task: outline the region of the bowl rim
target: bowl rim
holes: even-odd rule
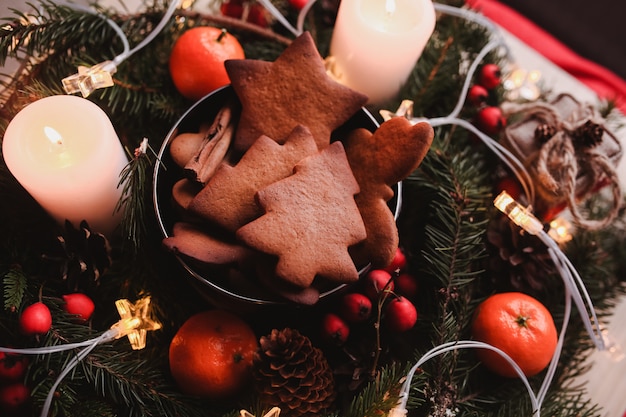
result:
[[[226,85],[209,93],[194,103],[180,116],[166,135],[160,147],[153,171],[152,184],[152,197],[156,218],[163,238],[171,237],[170,232],[165,224],[162,211],[160,207],[161,202],[159,196],[159,175],[163,172],[162,161],[171,141],[177,134],[179,126],[200,107],[217,94],[225,94],[227,90],[234,91],[230,85]],[[195,270],[184,258],[177,254],[173,254],[182,267],[199,283],[209,287],[214,291],[233,299],[251,304],[264,305],[273,305],[278,306],[292,304],[288,299],[276,299],[256,298],[246,295],[237,293],[215,283]],[[393,211],[394,219],[398,220],[402,204],[402,182],[398,182],[394,188],[395,207]],[[343,283],[320,293],[320,300],[341,291],[350,284]],[[371,122],[373,127],[377,128],[381,125],[365,107],[361,107],[360,112]],[[369,263],[358,270],[359,276],[365,273],[371,268]]]

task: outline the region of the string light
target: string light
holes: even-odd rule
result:
[[[541,72],[537,70],[528,71],[521,68],[515,68],[503,81],[502,85],[506,93],[507,99],[512,100],[523,99],[531,101],[536,100],[540,95],[540,91],[538,84],[541,78]]]
[[[600,330],[599,323],[595,309],[582,279],[568,258],[561,250],[556,242],[545,232],[541,223],[531,212],[513,199],[507,192],[503,191],[494,201],[494,205],[505,214],[516,224],[529,233],[535,235],[545,244],[552,259],[560,274],[567,289],[571,294],[590,337],[599,350],[605,350],[604,338]]]
[[[467,96],[473,76],[481,62],[489,53],[497,48],[503,48],[508,55],[508,46],[495,25],[485,17],[469,10],[437,3],[432,3],[436,11],[469,20],[481,25],[491,32],[495,39],[487,43],[476,56],[469,66],[462,89],[454,109],[447,116],[428,119],[424,118],[412,118],[411,122],[415,124],[426,120],[434,127],[446,125],[457,125],[471,132],[483,142],[515,175],[529,200],[534,202],[535,194],[533,181],[525,166],[506,148],[470,123],[459,117]],[[395,115],[387,111],[380,111],[383,117],[390,117]],[[399,111],[403,110],[401,104]]]
[[[129,300],[125,299],[117,300],[115,304],[119,314],[122,319],[112,326],[118,333],[115,338],[120,338],[127,336],[131,345],[134,350],[140,350],[144,348],[146,344],[146,339],[147,331],[152,331],[160,329],[161,325],[150,317],[150,312],[149,308],[150,302],[150,297],[145,297],[133,304]]]
[[[573,237],[572,232],[571,234],[572,227],[571,223],[562,217],[558,217],[549,223],[550,228],[548,232],[549,236],[559,244],[563,244],[569,242]]]
[[[150,330],[157,330],[161,328],[160,324],[151,318],[150,309],[150,297],[146,297],[139,300],[134,304],[125,299],[116,301],[116,306],[120,314],[121,319],[98,337],[81,342],[35,348],[28,348],[20,349],[0,347],[0,352],[27,355],[38,355],[56,353],[80,348],[84,348],[74,356],[71,361],[67,363],[52,386],[45,400],[40,416],[44,417],[48,415],[56,389],[65,376],[93,350],[98,345],[128,336],[132,349],[144,349],[146,342],[146,332]]]
[[[511,219],[514,223],[533,235],[537,235],[543,231],[543,225],[530,211],[530,210],[524,207],[513,199],[506,191],[502,191],[494,200],[494,205]]]
[[[263,415],[263,417],[279,417],[279,416],[281,409],[278,407],[272,407],[268,412]],[[246,410],[241,409],[243,410],[240,410],[240,417],[255,417],[255,416]]]
[[[410,392],[412,378],[419,367],[432,358],[448,352],[463,349],[487,349],[495,352],[506,360],[516,372],[526,388],[533,407],[533,417],[540,417],[542,405],[556,372],[571,314],[572,300],[576,304],[584,324],[597,349],[607,351],[614,360],[621,360],[624,356],[620,346],[609,339],[606,330],[601,330],[594,308],[582,280],[569,260],[561,251],[555,241],[545,232],[541,223],[530,210],[517,202],[505,190],[503,192],[494,199],[494,205],[511,219],[516,224],[529,233],[539,237],[548,248],[549,255],[562,276],[565,286],[564,295],[565,299],[562,325],[559,335],[555,351],[547,368],[544,379],[537,393],[533,391],[528,379],[513,359],[497,347],[478,341],[460,341],[441,344],[426,352],[407,374],[399,395],[398,404],[388,412],[388,417],[405,417],[407,413],[406,407]]]
[[[95,65],[91,67],[79,66],[77,73],[67,77],[62,80],[62,84],[65,92],[69,94],[81,93],[83,97],[87,97],[97,89],[109,87],[114,85],[112,76],[117,70],[118,66],[136,52],[148,44],[160,33],[174,13],[181,0],[173,0],[159,23],[138,45],[131,49],[127,37],[121,28],[111,19],[86,7],[72,3],[64,4],[68,7],[81,11],[95,15],[104,19],[117,33],[123,44],[123,52],[118,55],[112,60],[108,60]]]
[[[530,210],[517,202],[504,191],[494,201],[495,206],[526,231],[539,237],[547,246],[550,255],[560,272],[566,285],[564,321],[556,350],[538,394],[534,393],[527,379],[517,364],[504,352],[493,346],[478,341],[460,341],[440,345],[430,350],[411,368],[402,388],[398,405],[389,412],[389,417],[404,417],[407,413],[406,407],[412,378],[417,369],[425,362],[436,356],[458,349],[488,349],[497,353],[509,362],[523,381],[533,405],[533,416],[540,417],[540,409],[557,366],[570,313],[572,298],[577,305],[589,334],[599,349],[605,349],[606,331],[600,332],[595,311],[579,275],[557,245],[572,237],[567,224],[552,222],[549,235],[545,232],[541,223]],[[127,336],[133,349],[143,349],[145,345],[147,331],[160,329],[161,325],[150,318],[149,311],[150,298],[146,297],[133,304],[127,300],[118,300],[115,304],[122,319],[95,340],[66,345],[63,350],[86,346],[64,370],[51,391],[51,395],[60,381],[72,368],[99,344]],[[428,120],[433,127],[448,124],[460,125],[476,135],[513,170],[530,200],[534,201],[534,189],[529,176],[522,164],[504,148],[469,123],[458,118],[469,88],[469,83],[480,61],[491,51],[497,47],[506,47],[505,43],[500,39],[486,45],[470,66],[464,86],[456,106],[449,116]],[[85,98],[96,89],[113,85],[112,75],[119,64],[137,50],[146,45],[163,27],[174,11],[178,2],[174,1],[155,30],[136,49],[130,50],[125,36],[112,20],[104,18],[120,34],[125,46],[125,51],[112,61],[106,61],[91,67],[78,67],[78,73],[64,79],[63,86],[68,95],[80,92]],[[530,93],[536,94],[537,90],[534,85],[540,77],[540,73],[528,73],[515,72],[504,82],[507,90],[518,90],[522,97],[527,98],[524,88],[530,83]],[[269,12],[284,26],[296,36],[302,33],[304,17],[316,0],[310,0],[298,16],[298,27],[294,28],[268,0],[260,0]],[[495,25],[485,18],[468,10],[435,3],[436,10],[471,20],[488,28],[493,33],[497,33]],[[399,116],[406,117],[416,123],[425,119],[414,119],[412,115],[412,101],[404,100],[395,114],[381,112],[384,118]],[[0,348],[0,351],[16,353],[36,352],[40,354],[45,352],[35,349],[10,349]],[[262,417],[278,417],[281,409],[274,407]],[[241,409],[239,417],[255,417],[250,413]],[[620,345],[610,344],[609,349],[621,353]],[[46,352],[60,351],[64,346],[55,346]],[[48,404],[42,415],[47,415]],[[590,312],[589,316],[585,316],[584,311]],[[594,322],[597,332],[592,330]]]

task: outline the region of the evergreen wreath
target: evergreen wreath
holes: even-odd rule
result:
[[[168,373],[167,360],[168,342],[189,315],[207,308],[207,302],[192,284],[177,278],[186,274],[173,257],[163,256],[151,195],[151,173],[157,161],[149,148],[158,149],[170,128],[191,104],[177,93],[167,73],[168,52],[176,38],[189,27],[207,24],[223,26],[240,38],[248,58],[274,60],[286,46],[292,36],[275,21],[266,28],[218,14],[205,14],[179,9],[164,30],[147,46],[118,68],[113,87],[96,91],[88,98],[106,110],[132,159],[124,171],[126,211],[118,238],[111,241],[111,259],[102,260],[101,247],[77,244],[59,248],[59,236],[85,240],[86,234],[56,225],[14,179],[4,164],[0,165],[0,265],[3,308],[0,314],[0,346],[30,347],[34,341],[19,333],[18,314],[40,297],[52,310],[54,328],[38,341],[41,347],[93,339],[118,319],[113,302],[121,298],[135,299],[150,293],[162,330],[148,334],[148,348],[136,353],[124,339],[96,347],[55,389],[50,416],[234,416],[242,407],[257,416],[264,415],[253,392],[228,403],[212,403],[180,394]],[[403,208],[398,224],[411,272],[420,277],[418,325],[402,337],[383,334],[378,345],[372,329],[364,330],[355,341],[341,348],[327,347],[325,353],[337,376],[337,408],[328,415],[353,417],[386,415],[395,406],[405,372],[429,349],[445,343],[468,339],[472,313],[480,301],[495,292],[517,288],[509,276],[491,270],[487,238],[488,223],[500,217],[492,205],[496,183],[504,168],[489,150],[477,143],[469,132],[454,126],[438,126],[434,144],[420,168],[403,183]],[[108,59],[121,49],[116,33],[103,18],[46,0],[40,0],[32,16],[17,11],[0,26],[0,63],[17,58],[19,70],[3,82],[5,88],[0,115],[1,134],[16,113],[27,104],[48,95],[63,94],[59,80],[74,72],[78,65],[90,66]],[[533,416],[532,404],[521,381],[499,379],[478,365],[473,352],[464,350],[437,357],[422,366],[412,383],[408,407],[411,416]],[[451,113],[467,76],[467,67],[492,36],[482,25],[441,14],[435,32],[397,100],[369,110],[398,109],[401,99],[412,99],[416,115],[431,118]],[[596,231],[579,231],[563,249],[582,277],[600,316],[609,314],[618,296],[624,293],[624,218],[621,212],[612,228]],[[543,416],[599,416],[601,412],[582,388],[567,383],[584,371],[584,361],[593,347],[577,316],[572,318],[555,378],[542,405]],[[24,383],[32,388],[32,415],[37,415],[57,376],[77,351],[32,356]],[[127,14],[93,7],[122,27],[131,44],[137,44],[159,22],[167,4],[154,0],[141,13]],[[272,328],[293,327],[317,342],[314,327],[326,306],[320,306],[293,316],[268,312],[249,317],[258,334],[268,334]],[[338,3],[324,0],[315,3],[304,25],[313,35],[323,56],[327,51]],[[70,284],[90,296],[98,307],[88,326],[77,323],[60,306]],[[541,288],[533,294],[549,308],[558,324],[563,320],[563,283],[549,270]],[[586,210],[599,216],[607,210],[607,200],[600,194],[586,201]],[[508,57],[493,51],[483,61],[506,67]],[[293,22],[296,16],[285,1],[273,2]],[[477,108],[466,106],[459,117],[472,121]],[[505,99],[501,88],[488,97],[496,105]],[[84,260],[92,267],[77,271],[74,266]],[[149,150],[134,153],[147,137]],[[612,116],[610,102],[601,108],[606,117]],[[533,388],[541,385],[540,377],[529,379]],[[372,353],[380,347],[380,354],[372,363]],[[446,4],[461,7],[461,1],[451,0]]]

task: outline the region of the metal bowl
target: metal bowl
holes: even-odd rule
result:
[[[187,132],[197,132],[201,124],[212,121],[218,112],[227,101],[232,99],[237,100],[234,91],[229,85],[214,91],[198,101],[185,112],[168,133],[158,153],[159,162],[155,164],[153,176],[153,197],[156,214],[161,231],[164,238],[171,236],[173,226],[180,218],[171,201],[171,192],[173,184],[184,176],[182,170],[171,158],[169,148],[171,141],[179,134]],[[192,279],[192,281],[203,295],[210,300],[221,304],[235,302],[253,305],[283,305],[291,303],[277,295],[254,289],[250,290],[236,286],[213,273],[197,267],[181,257],[176,255],[177,260]],[[344,137],[346,133],[356,128],[365,128],[373,132],[380,126],[367,109],[362,109],[333,133],[332,141]],[[397,219],[400,208],[401,182],[393,187],[395,196],[387,203]],[[320,290],[320,301],[344,289],[346,284],[334,285]],[[363,274],[370,268],[366,265],[360,268],[359,274]]]

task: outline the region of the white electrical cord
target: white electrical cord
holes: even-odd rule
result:
[[[131,49],[127,37],[121,28],[110,18],[90,8],[72,3],[63,3],[64,6],[80,11],[98,16],[106,21],[115,31],[123,44],[123,51],[111,60],[105,61],[88,68],[79,67],[79,72],[62,80],[64,90],[68,94],[73,94],[79,92],[85,97],[92,93],[95,89],[112,86],[113,83],[111,75],[117,71],[117,67],[124,61],[151,42],[163,29],[168,23],[179,5],[180,0],[173,0],[169,5],[166,11],[158,24],[141,42]]]
[[[70,362],[66,364],[64,368],[57,378],[49,391],[39,416],[44,417],[48,416],[51,405],[56,389],[65,376],[96,347],[101,344],[112,341],[120,337],[121,332],[121,328],[111,328],[103,333],[98,337],[81,342],[35,348],[28,348],[20,349],[0,347],[0,352],[27,355],[39,355],[55,353],[71,350],[78,348],[83,348]]]

